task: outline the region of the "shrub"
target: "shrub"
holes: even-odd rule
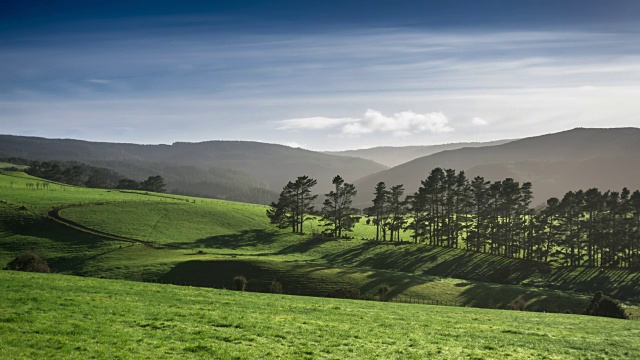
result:
[[[268,288],[269,292],[278,294],[282,294],[283,290],[282,284],[279,282],[274,278],[271,282]]]
[[[11,270],[30,272],[50,273],[51,271],[45,260],[35,253],[31,252],[27,252],[15,258],[15,259],[8,263],[6,269]]]
[[[585,310],[585,314],[595,316],[610,317],[614,318],[629,319],[629,317],[624,309],[616,300],[608,296],[604,295],[602,291],[597,291],[595,295],[587,309]]]
[[[385,301],[386,299],[386,297],[390,290],[390,288],[388,284],[381,284],[378,288],[378,292],[377,290],[379,300],[381,301]]]
[[[233,289],[239,291],[245,291],[248,282],[246,278],[247,277],[241,276],[243,275],[238,275],[233,278]]]
[[[332,298],[351,299],[361,299],[361,297],[360,290],[356,288],[344,287],[333,290],[327,294],[327,296]]]

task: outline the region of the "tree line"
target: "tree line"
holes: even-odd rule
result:
[[[478,176],[469,180],[463,171],[437,168],[432,170],[415,193],[406,195],[403,185],[388,186],[383,182],[376,184],[372,205],[364,210],[368,223],[376,227],[376,241],[399,241],[401,232],[408,232],[413,242],[445,247],[466,249],[471,251],[546,263],[553,261],[562,265],[573,266],[640,268],[640,190],[632,192],[626,188],[621,191],[601,191],[597,188],[567,192],[561,199],[553,197],[537,210],[532,207],[532,184],[528,182],[520,183],[510,178],[492,182]],[[302,232],[302,225],[314,211],[315,196],[310,193],[316,181],[306,176],[286,185],[278,201],[271,204],[267,214],[272,222],[283,228],[289,227],[294,232]],[[340,237],[351,230],[360,217],[358,210],[351,207],[351,202],[356,193],[355,187],[336,176],[334,180],[335,189],[325,195],[325,201],[319,214],[329,236]]]
[[[158,192],[164,192],[166,186],[163,178],[159,175],[149,176],[146,180],[138,181],[126,178],[113,170],[101,167],[98,167],[74,161],[33,161],[17,158],[6,159],[12,163],[29,166],[24,171],[28,174],[37,177],[55,182],[67,184],[75,186],[82,186],[92,188],[108,188],[149,191]]]
[[[342,177],[338,175],[331,180],[335,188],[325,195],[325,199],[320,213],[314,211],[314,202],[318,195],[311,195],[311,188],[317,184],[317,180],[304,176],[300,176],[294,181],[289,181],[284,187],[280,194],[277,202],[272,202],[267,212],[270,222],[281,228],[289,228],[295,233],[303,233],[303,226],[305,221],[311,219],[311,215],[321,215],[321,221],[325,227],[324,234],[339,238],[350,232],[359,220],[359,210],[351,206],[357,192],[353,184],[346,183]]]

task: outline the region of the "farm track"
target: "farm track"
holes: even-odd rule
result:
[[[65,207],[61,207],[55,208],[46,213],[47,217],[63,225],[73,228],[77,230],[96,235],[109,238],[115,240],[124,242],[141,244],[148,247],[154,248],[158,248],[159,246],[152,242],[135,239],[121,236],[97,230],[87,227],[83,225],[70,220],[64,218],[60,216],[59,211],[74,206],[69,206]]]

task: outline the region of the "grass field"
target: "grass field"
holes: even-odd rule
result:
[[[241,274],[247,276],[255,290],[263,290],[274,277],[290,292],[322,295],[338,287],[356,287],[367,297],[373,297],[379,285],[387,284],[391,286],[390,298],[496,308],[506,308],[523,298],[529,310],[580,312],[585,308],[592,293],[601,289],[620,297],[633,300],[640,294],[638,273],[612,270],[601,272],[594,269],[558,269],[547,275],[540,274],[535,265],[521,261],[451,249],[404,243],[377,243],[361,239],[373,238],[375,228],[360,222],[350,240],[323,240],[279,230],[268,224],[264,206],[162,194],[89,189],[53,184],[46,190],[27,189],[25,183],[40,181],[22,173],[6,172],[0,174],[0,266],[22,252],[33,250],[43,255],[58,273],[145,281],[159,281],[221,287],[229,283],[233,276]],[[59,209],[58,215],[70,223],[58,223],[45,215],[53,209]],[[316,223],[308,222],[308,233],[321,230]],[[631,314],[638,314],[637,307],[631,306]]]
[[[330,299],[228,291],[223,290],[74,277],[51,274],[31,274],[4,271],[0,276],[0,358],[58,358],[62,359],[107,358],[344,358],[459,358],[482,359],[508,358],[529,359],[631,359],[640,357],[640,343],[634,340],[640,335],[640,322],[572,315],[479,309]]]
[[[0,169],[14,168],[17,169],[23,170],[28,168],[28,166],[24,165],[18,165],[10,163],[0,161]]]

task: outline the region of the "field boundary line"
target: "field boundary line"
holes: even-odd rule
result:
[[[57,207],[47,212],[46,215],[49,218],[61,224],[75,229],[81,231],[95,235],[106,237],[114,240],[126,242],[131,243],[136,243],[144,245],[148,247],[155,247],[158,245],[153,242],[129,238],[109,233],[94,229],[88,227],[68,219],[63,218],[59,213],[59,211],[68,208],[76,207],[80,207],[84,205],[74,205],[76,206]]]

